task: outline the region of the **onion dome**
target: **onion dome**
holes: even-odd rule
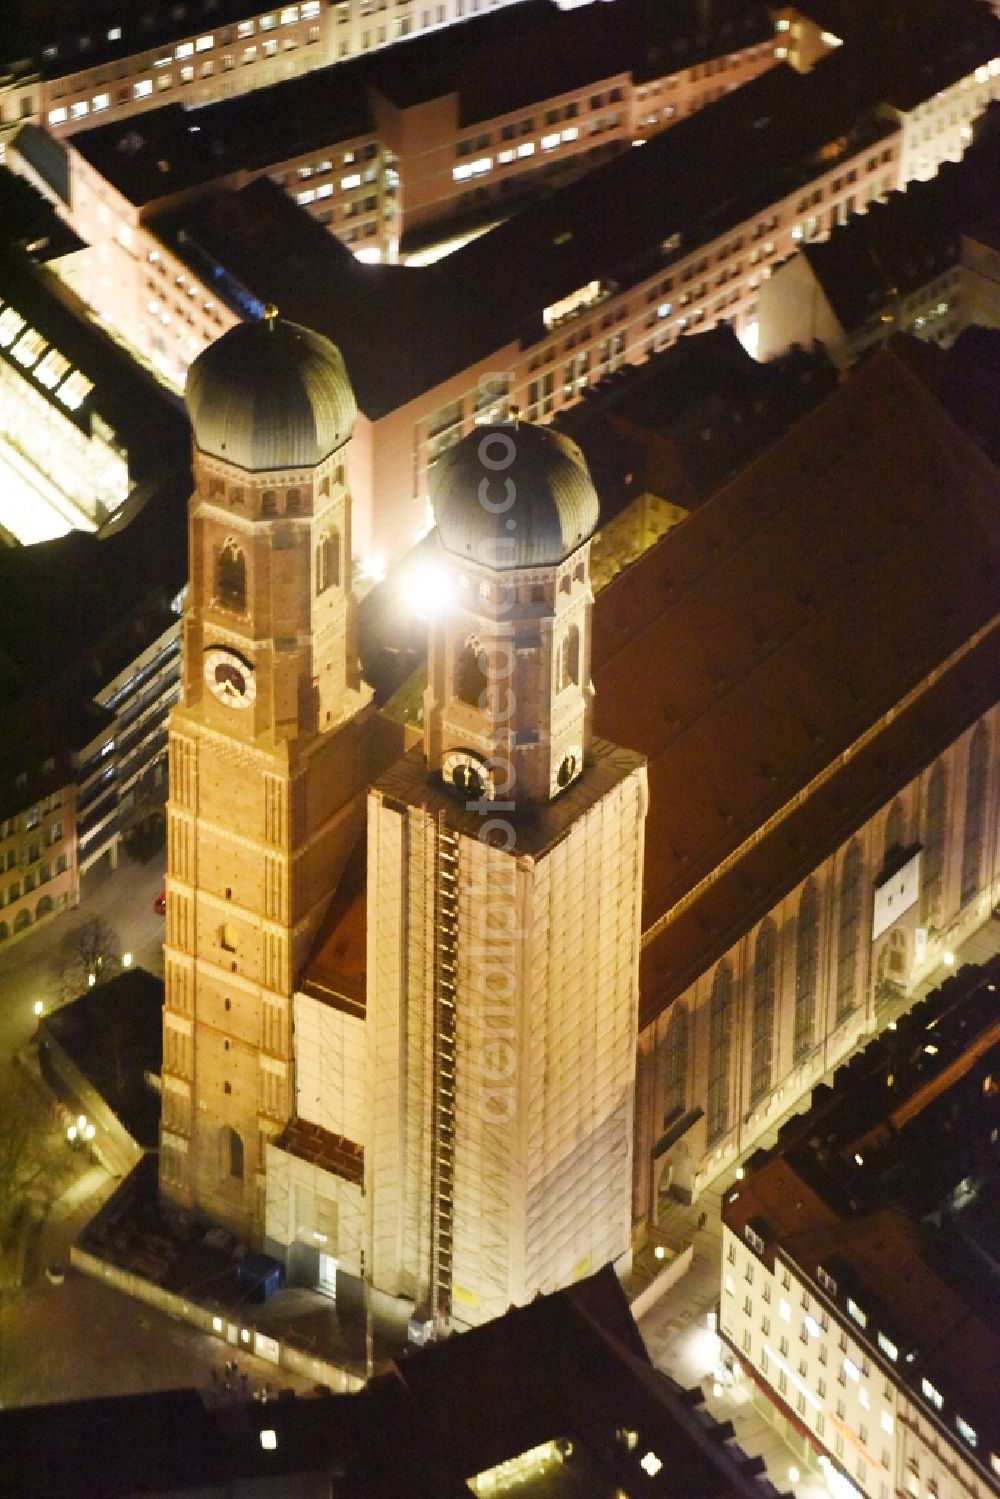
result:
[[[197,448],[203,453],[253,472],[313,467],[349,440],[358,409],[340,351],[325,337],[280,318],[269,308],[263,320],[241,323],[228,331],[201,353],[188,370],[186,401]]]
[[[517,421],[478,427],[440,457],[430,475],[431,498],[440,538],[446,552],[500,570],[559,564],[585,542],[598,526],[599,502],[583,455],[576,444],[551,428]]]

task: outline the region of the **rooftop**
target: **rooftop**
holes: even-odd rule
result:
[[[145,1081],[146,1073],[159,1077],[162,1058],[162,1025],[163,981],[143,970],[135,968],[93,988],[46,1016],[39,1025],[39,1048],[44,1068],[44,1053],[49,1037],[53,1038],[94,1087],[135,1140],[145,1148],[157,1148],[160,1110],[159,1096]]]
[[[553,801],[504,813],[504,822],[515,828],[517,855],[537,860],[546,856],[584,814],[644,762],[642,755],[595,738],[583,773]],[[418,745],[378,778],[372,789],[382,802],[400,811],[415,806],[433,816],[443,811],[450,829],[467,837],[479,839],[485,822],[473,803],[473,811],[444,788],[439,776],[429,778],[423,749]]]
[[[746,353],[731,327],[723,325],[707,332],[681,337],[676,343],[637,366],[628,365],[595,383],[583,400],[559,413],[552,424],[581,445],[600,497],[602,525],[636,493],[645,490],[692,510],[771,444],[834,388],[837,375],[822,350],[792,352],[763,364]]]
[[[837,228],[825,242],[805,246],[801,251],[843,328],[853,332],[882,309],[935,279],[958,262],[961,233],[997,219],[1000,196],[1000,129],[992,129],[958,164],[946,162],[930,181],[911,183],[905,192],[893,192],[884,203],[872,202],[865,214],[852,216],[844,226]]]
[[[617,0],[612,10],[598,3],[564,12],[549,0],[521,0],[515,24],[505,8],[292,79],[193,110],[174,104],[75,134],[72,145],[134,204],[150,203],[197,184],[213,182],[237,171],[260,171],[314,149],[375,132],[381,98],[403,110],[433,99],[455,96],[460,126],[472,125],[618,75],[632,73],[638,81],[772,38],[773,28],[766,7],[757,0],[717,0],[704,24],[696,0],[664,7],[655,0]],[[497,50],[503,51],[504,68],[496,68]]]
[[[654,138],[517,213],[504,223],[430,267],[364,265],[276,186],[264,179],[159,220],[160,233],[246,317],[271,300],[290,318],[324,333],[341,349],[361,410],[374,420],[515,340],[529,345],[545,337],[542,310],[594,279],[627,287],[675,261],[679,252],[661,247],[677,234],[685,255],[747,220],[830,167],[834,158],[816,159],[820,149],[832,145],[844,156],[887,136],[896,128],[869,109],[856,110],[837,87],[828,87],[820,67],[805,78],[779,65]],[[698,174],[688,170],[692,158],[703,164]]]
[[[994,701],[1000,674],[999,474],[909,366],[910,340],[900,339],[870,359],[803,421],[601,591],[595,603],[593,667],[597,732],[647,756],[650,793],[645,856],[641,1020],[647,1023],[921,768]]]
[[[275,1147],[356,1184],[360,1184],[364,1178],[364,1147],[342,1136],[333,1134],[317,1124],[294,1116],[274,1142]]]
[[[470,1493],[469,1480],[504,1462],[532,1453],[518,1487],[529,1499],[601,1499],[616,1488],[648,1494],[651,1499],[778,1499],[770,1482],[734,1442],[732,1425],[715,1422],[701,1407],[702,1396],[653,1369],[614,1273],[608,1269],[466,1333],[406,1354],[355,1394],[219,1405],[191,1390],[7,1410],[0,1413],[0,1432],[7,1464],[5,1490],[12,1498],[41,1490],[68,1499],[105,1499],[156,1492],[215,1494],[259,1493],[266,1479],[302,1494],[337,1492],[368,1499],[457,1499]],[[631,1447],[621,1441],[622,1429],[636,1433]]]
[[[1000,957],[985,965],[965,967],[836,1072],[833,1084],[815,1090],[810,1109],[782,1127],[777,1145],[746,1162],[747,1177],[725,1198],[724,1221],[742,1237],[748,1224],[764,1245],[764,1255],[790,1260],[822,1299],[833,1299],[854,1324],[853,1335],[869,1345],[872,1355],[927,1406],[926,1380],[944,1399],[928,1412],[954,1430],[956,1413],[975,1425],[984,1464],[986,1448],[1000,1452],[1000,1432],[995,1403],[988,1398],[1000,1368],[1000,1269],[995,1254],[1000,1162],[995,1141],[1000,1114],[1000,1022],[996,1015]]]

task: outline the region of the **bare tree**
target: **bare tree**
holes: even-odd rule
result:
[[[106,982],[121,971],[121,945],[117,931],[99,915],[86,920],[66,934],[61,942],[56,955],[56,975],[61,999],[68,1000],[99,984]]]
[[[31,1197],[47,1203],[58,1188],[59,1179],[65,1164],[49,1121],[41,1119],[24,1089],[7,1088],[0,1092],[0,1246],[7,1248],[12,1230]]]

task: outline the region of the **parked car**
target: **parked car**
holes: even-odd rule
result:
[[[163,888],[156,897],[153,904],[155,913],[165,917],[166,912],[166,892]]]

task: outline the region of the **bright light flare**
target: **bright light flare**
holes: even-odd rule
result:
[[[431,562],[422,562],[407,570],[403,584],[403,592],[407,611],[417,618],[428,619],[440,616],[446,609],[450,600],[450,577],[444,568]]]

